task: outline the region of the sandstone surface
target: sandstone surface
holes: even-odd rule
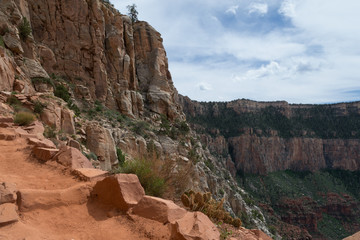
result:
[[[144,196],[136,206],[131,210],[134,214],[160,222],[164,224],[173,222],[181,218],[185,215],[187,211],[185,209],[181,208],[172,201],[150,196]]]
[[[54,160],[65,166],[71,168],[69,169],[88,168],[93,168],[93,167],[89,160],[77,149],[72,147],[64,146],[59,151],[54,157]]]
[[[98,182],[94,187],[92,194],[95,198],[99,202],[104,204],[113,206],[118,208],[123,211],[127,211],[131,207],[135,206],[142,199],[145,194],[145,192],[139,181],[137,176],[133,174],[118,174],[113,176],[108,177],[103,180]]]
[[[220,234],[215,225],[211,222],[207,216],[200,212],[188,212],[184,217],[171,223],[171,235],[172,239],[181,240],[217,240],[220,238]]]

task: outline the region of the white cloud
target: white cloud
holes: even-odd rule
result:
[[[236,6],[232,6],[226,10],[226,13],[236,15],[237,11],[239,7],[238,5],[234,5]]]
[[[289,17],[291,18],[296,16],[296,4],[294,0],[284,0],[281,5],[280,9],[277,11],[281,14],[287,17]]]
[[[179,92],[196,100],[232,100],[236,98],[247,98],[257,100],[286,100],[290,102],[317,103],[356,100],[360,99],[354,92],[360,89],[360,80],[356,77],[360,75],[360,33],[359,16],[360,0],[348,0],[344,2],[320,0],[241,0],[206,1],[192,0],[175,1],[157,0],[131,0],[117,1],[113,0],[114,5],[121,7],[120,12],[127,13],[126,5],[137,4],[139,13],[139,19],[147,21],[162,34],[169,61],[169,65],[175,85]],[[346,96],[346,92],[354,93]],[[276,15],[280,17],[271,18]]]
[[[261,15],[265,15],[268,11],[268,5],[264,3],[252,3],[249,7],[249,14],[256,13]]]
[[[212,89],[211,85],[205,82],[202,82],[197,85],[201,91],[207,91],[212,90]]]

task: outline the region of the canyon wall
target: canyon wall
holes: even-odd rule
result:
[[[325,105],[292,105],[285,102],[258,102],[247,100],[239,100],[230,102],[204,103],[193,101],[186,97],[180,97],[185,112],[190,120],[203,136],[203,142],[209,145],[209,149],[219,155],[230,154],[237,171],[246,173],[263,174],[280,170],[313,171],[327,168],[349,170],[353,171],[360,170],[360,140],[359,136],[360,116],[360,102]],[[228,125],[224,126],[222,121],[228,121]],[[328,123],[330,129],[325,129]],[[232,122],[236,123],[229,127]]]
[[[134,118],[143,116],[145,108],[152,112],[167,115],[171,120],[181,115],[180,107],[177,103],[177,92],[173,85],[169,71],[167,59],[160,34],[147,23],[143,22],[132,23],[129,17],[121,14],[109,5],[100,1],[85,0],[73,1],[62,0],[56,1],[31,1],[20,0],[16,1],[6,1],[1,5],[2,10],[0,32],[3,37],[5,46],[11,50],[12,59],[7,53],[1,60],[1,75],[7,74],[1,82],[2,89],[12,91],[14,83],[14,76],[9,76],[16,70],[17,79],[25,81],[31,89],[30,78],[39,77],[47,77],[51,74],[59,75],[67,79],[72,85],[78,105],[85,105],[99,101],[108,107]],[[23,16],[27,18],[31,24],[32,34],[22,42],[17,27],[23,20]]]

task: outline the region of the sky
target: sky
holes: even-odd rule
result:
[[[122,14],[127,14],[126,6],[135,3],[137,7],[139,20],[146,21],[161,33],[175,87],[179,93],[199,101],[229,101],[242,98],[260,101],[271,101],[284,100],[290,103],[330,103],[356,101],[360,101],[360,0],[269,0],[265,1],[237,0],[127,0],[110,0]]]

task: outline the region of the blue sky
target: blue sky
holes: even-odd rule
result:
[[[139,20],[147,21],[162,34],[171,72],[175,86],[180,93],[198,101],[226,101],[243,98],[261,101],[285,100],[291,103],[328,103],[360,100],[360,1],[356,0],[341,1],[337,0],[275,0],[261,1],[239,0],[183,0],[179,1],[159,0],[138,0],[126,1],[113,0],[111,1],[120,12],[126,14],[126,6],[135,3],[139,13]]]

